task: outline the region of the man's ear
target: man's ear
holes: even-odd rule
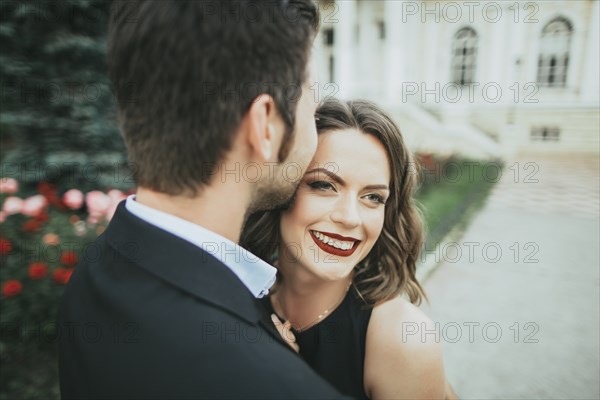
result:
[[[270,95],[262,94],[255,99],[248,110],[247,117],[247,139],[254,157],[262,161],[269,161],[273,155],[277,153],[282,140],[283,133],[282,128],[283,122],[277,110],[273,99]]]

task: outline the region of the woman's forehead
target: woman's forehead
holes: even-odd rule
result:
[[[384,146],[374,135],[366,134],[355,129],[345,129],[320,134],[316,153],[309,169],[321,167],[335,172],[339,175],[354,176],[371,176],[371,180],[379,178],[385,182],[389,181],[389,165],[387,152]]]

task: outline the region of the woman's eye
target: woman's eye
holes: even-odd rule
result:
[[[323,181],[315,181],[307,184],[313,189],[322,190],[326,190],[333,189],[333,187],[329,182]]]
[[[374,202],[380,204],[385,204],[385,200],[384,200],[383,196],[376,194],[369,194],[365,196],[365,197]]]

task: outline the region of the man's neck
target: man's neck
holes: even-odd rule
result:
[[[219,184],[203,188],[200,194],[194,197],[174,196],[154,191],[147,188],[139,187],[136,194],[136,200],[142,204],[155,209],[175,216],[201,226],[211,231],[221,235],[234,242],[238,243],[246,212],[250,199],[250,189],[239,184],[234,185],[228,184]]]

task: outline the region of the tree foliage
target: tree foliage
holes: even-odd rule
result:
[[[56,182],[61,188],[78,187],[84,190],[113,187],[124,188],[132,185],[115,173],[115,169],[125,162],[125,148],[115,120],[115,100],[106,72],[105,48],[110,2],[106,0],[79,0],[57,1],[1,1],[0,43],[1,101],[0,128],[2,175],[12,177],[32,187],[40,181]]]

